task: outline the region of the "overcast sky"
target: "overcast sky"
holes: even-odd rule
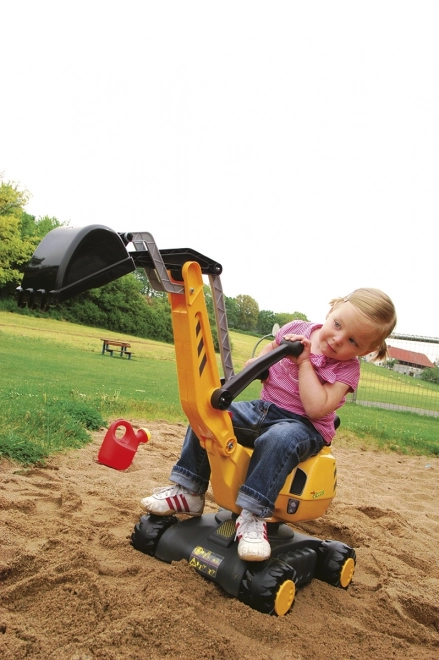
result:
[[[223,264],[222,286],[226,295],[250,294],[264,310],[305,313],[312,321],[323,321],[330,299],[362,286],[380,287],[393,298],[399,315],[398,332],[439,337],[438,287],[439,153],[439,3],[435,1],[243,1],[55,0],[0,0],[1,40],[0,171],[32,194],[27,210],[37,216],[49,215],[75,226],[100,223],[119,231],[150,231],[160,248],[191,247]]]

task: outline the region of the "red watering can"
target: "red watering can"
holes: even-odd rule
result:
[[[98,462],[113,468],[120,470],[124,470],[130,466],[140,443],[144,443],[148,442],[151,436],[147,429],[139,429],[136,433],[128,421],[120,419],[113,422],[109,428],[106,434],[98,454]],[[121,438],[117,437],[116,432],[119,427],[125,428],[125,433]]]

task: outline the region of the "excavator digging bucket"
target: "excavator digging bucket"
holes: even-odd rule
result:
[[[21,286],[17,288],[18,306],[46,309],[53,304],[64,301],[73,296],[93,288],[99,287],[135,270],[136,266],[126,249],[124,241],[121,236],[109,228],[101,225],[90,225],[82,228],[58,227],[49,232],[37,247],[26,269]]]

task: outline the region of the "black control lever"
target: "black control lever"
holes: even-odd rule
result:
[[[299,341],[294,342],[283,339],[278,347],[259,358],[254,362],[244,368],[240,373],[235,375],[214,391],[211,398],[211,404],[213,408],[221,410],[226,410],[237,396],[255,379],[266,380],[268,377],[268,371],[271,366],[289,355],[297,357],[301,354],[304,348],[303,344]]]

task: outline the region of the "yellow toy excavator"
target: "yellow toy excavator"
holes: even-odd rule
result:
[[[189,248],[159,251],[151,234],[146,232],[119,234],[100,224],[81,228],[60,227],[49,232],[36,249],[17,292],[19,306],[46,307],[94,287],[100,286],[138,268],[144,268],[153,288],[167,292],[171,306],[180,400],[189,423],[207,452],[211,468],[211,484],[218,512],[182,520],[174,516],[143,515],[131,535],[132,547],[166,562],[185,559],[201,574],[219,584],[226,592],[260,612],[282,615],[288,612],[294,600],[296,588],[309,583],[314,577],[345,589],[351,582],[355,567],[355,551],[343,542],[319,539],[301,534],[291,527],[296,522],[316,519],[325,513],[336,492],[336,464],[329,447],[299,465],[288,477],[277,499],[273,516],[267,525],[272,554],[269,560],[262,562],[245,562],[238,557],[235,536],[235,520],[240,511],[235,502],[240,484],[244,482],[252,450],[237,443],[228,409],[233,400],[256,378],[264,379],[270,366],[289,354],[299,354],[303,346],[298,342],[285,342],[235,375],[233,370],[224,299],[220,278],[222,268],[219,263]],[[204,295],[204,276],[208,276],[212,292],[224,376],[220,378]],[[135,251],[127,251],[131,243]]]

